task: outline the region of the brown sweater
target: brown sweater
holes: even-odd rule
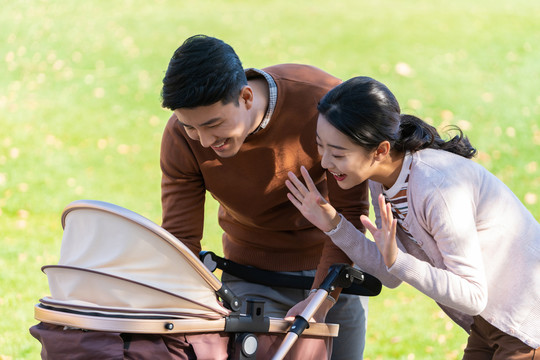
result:
[[[267,127],[248,137],[238,153],[230,158],[220,158],[211,148],[203,148],[198,141],[191,140],[173,114],[167,124],[163,135],[161,151],[163,227],[183,242],[196,254],[201,250],[201,242],[203,228],[205,191],[209,191],[220,204],[218,219],[223,231],[223,249],[225,257],[239,263],[273,271],[298,271],[318,268],[314,286],[318,286],[326,274],[328,267],[334,263],[350,263],[348,257],[332,243],[326,235],[311,224],[288,200],[285,182],[289,170],[299,176],[300,165],[305,165],[319,189],[346,218],[360,228],[359,216],[368,212],[368,198],[367,185],[363,184],[347,191],[341,190],[335,181],[321,166],[315,140],[318,111],[315,106],[327,91],[339,84],[340,80],[314,67],[301,65],[287,64],[262,69],[275,79],[278,89],[277,102],[274,112]]]

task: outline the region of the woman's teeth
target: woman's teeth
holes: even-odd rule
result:
[[[342,173],[329,172],[334,176],[334,177],[337,181],[341,181],[345,179],[346,177],[346,175]]]

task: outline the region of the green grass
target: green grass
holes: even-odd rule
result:
[[[171,54],[186,37],[199,32],[223,38],[236,49],[245,66],[261,67],[282,62],[299,62],[318,66],[344,79],[357,75],[369,75],[387,84],[395,93],[405,112],[413,113],[439,126],[460,124],[480,151],[479,161],[506,183],[540,221],[540,171],[538,160],[540,141],[540,94],[537,87],[540,76],[540,3],[526,0],[504,1],[439,1],[345,0],[331,3],[319,0],[279,1],[132,1],[19,0],[4,3],[0,17],[0,290],[0,359],[38,359],[40,346],[26,331],[34,323],[32,307],[49,290],[40,266],[57,262],[62,234],[60,219],[63,207],[75,199],[98,199],[118,204],[160,223],[160,194],[159,144],[168,113],[160,108],[160,84]],[[366,359],[425,359],[458,358],[465,341],[465,333],[452,325],[430,300],[406,285],[371,299]],[[220,252],[220,233],[215,221],[215,203],[210,200],[204,247]]]

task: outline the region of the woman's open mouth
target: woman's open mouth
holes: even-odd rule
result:
[[[331,172],[330,170],[330,172],[334,177],[337,181],[343,181],[347,176],[346,174]]]

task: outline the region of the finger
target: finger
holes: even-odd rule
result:
[[[286,187],[288,188],[290,192],[297,200],[301,202],[303,200],[304,196],[299,192],[297,188],[291,181],[287,180],[285,182]]]
[[[298,315],[298,311],[296,310],[296,306],[293,306],[286,314],[284,318],[285,320],[290,321],[295,319],[296,315]]]
[[[393,217],[392,207],[390,203],[388,202],[387,204],[386,200],[382,194],[380,194],[379,197],[379,205],[381,217],[382,228],[385,232],[389,231],[392,225]]]
[[[397,218],[394,217],[394,212],[390,203],[388,204],[389,220],[389,230],[391,230],[393,223],[397,221]]]
[[[301,166],[301,169],[300,169],[304,180],[306,184],[308,189],[313,192],[318,192],[318,190],[315,185],[307,170],[304,166]]]
[[[390,234],[390,238],[393,239],[394,243],[396,240],[397,223],[397,219],[394,219],[392,222],[391,230]]]
[[[390,230],[392,225],[393,220],[393,213],[392,211],[391,204],[389,203],[386,204],[387,220],[387,230]]]
[[[299,193],[303,196],[307,193],[308,193],[308,189],[305,186],[298,178],[295,174],[289,171],[288,174],[289,178],[291,182],[297,189]]]
[[[302,204],[295,196],[290,193],[287,193],[287,196],[289,200],[297,209],[301,210]]]
[[[360,219],[365,228],[370,231],[370,232],[373,236],[378,230],[377,228],[367,216],[361,214]]]
[[[289,179],[291,179],[291,181],[295,179],[298,179],[296,175],[293,172],[289,171],[288,174]]]
[[[379,205],[379,212],[380,214],[383,227],[385,226],[385,222],[387,221],[387,215],[384,197],[382,194],[380,194],[378,199]]]

